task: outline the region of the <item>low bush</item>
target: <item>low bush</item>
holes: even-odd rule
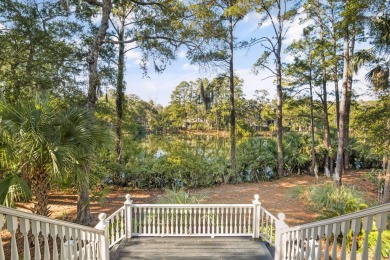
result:
[[[308,199],[309,203],[313,206],[315,210],[318,210],[322,213],[320,218],[329,218],[346,214],[354,212],[368,207],[365,200],[363,195],[357,190],[353,187],[348,186],[344,185],[338,188],[332,181],[327,183],[318,185],[311,187],[308,191]]]
[[[189,192],[186,192],[182,189],[177,189],[179,190],[174,189],[170,190],[171,189],[167,189],[166,191],[165,189],[165,194],[156,202],[159,204],[199,204],[203,199],[204,201],[204,196],[198,195],[190,195]]]

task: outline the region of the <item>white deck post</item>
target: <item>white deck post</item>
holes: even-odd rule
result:
[[[132,204],[131,195],[129,194],[126,195],[126,200],[124,204],[125,206],[125,217],[126,229],[125,234],[126,232],[126,238],[131,238],[132,236]]]
[[[259,200],[259,195],[257,194],[255,195],[254,196],[254,200],[252,201],[253,205],[253,238],[259,238],[260,230],[260,211],[261,203]]]
[[[284,222],[285,218],[286,218],[284,213],[279,213],[278,215],[278,219],[275,224],[275,253],[274,258],[275,260],[279,260],[283,258],[284,252],[284,244],[281,231],[284,227],[285,228],[289,226]]]
[[[105,213],[101,213],[99,216],[99,218],[100,222],[97,224],[95,228],[104,231],[104,235],[100,235],[99,241],[100,239],[100,259],[103,260],[109,260],[109,237],[108,224],[106,220],[106,215]]]

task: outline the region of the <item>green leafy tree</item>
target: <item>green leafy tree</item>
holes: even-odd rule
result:
[[[199,31],[201,37],[198,39],[201,43],[199,48],[193,51],[190,57],[193,63],[213,65],[217,67],[221,73],[221,77],[225,77],[229,79],[230,121],[230,135],[231,153],[230,157],[231,169],[231,177],[236,179],[236,116],[234,68],[234,51],[236,43],[235,30],[237,25],[249,11],[252,8],[244,2],[232,0],[222,0],[218,1],[202,1],[190,7],[197,20],[194,25]]]
[[[49,91],[58,96],[74,97],[80,94],[78,90],[79,82],[75,80],[82,70],[80,53],[72,37],[79,37],[80,26],[76,22],[69,19],[67,11],[59,1],[37,1],[33,0],[13,1],[6,0],[0,2],[0,22],[3,26],[0,30],[0,43],[2,47],[0,51],[0,85],[1,97],[11,101],[33,96],[37,92]]]
[[[276,79],[276,86],[277,94],[276,98],[277,112],[277,127],[278,167],[278,176],[282,177],[284,173],[283,152],[283,111],[282,113],[283,105],[282,74],[282,46],[284,35],[288,29],[288,22],[296,15],[296,9],[291,1],[271,0],[272,1],[265,0],[258,1],[255,1],[255,10],[262,16],[258,26],[261,26],[267,19],[271,22],[273,33],[272,31],[272,36],[265,36],[253,39],[249,42],[245,42],[242,46],[252,46],[258,44],[260,44],[265,50],[254,65],[255,73],[260,69],[268,69]],[[275,70],[268,65],[268,60],[273,55],[275,63]],[[273,14],[275,11],[276,17]]]

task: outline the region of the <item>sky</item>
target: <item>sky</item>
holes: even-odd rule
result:
[[[186,52],[182,49],[177,56],[177,60],[172,61],[162,73],[156,73],[153,68],[149,68],[148,76],[144,77],[139,65],[142,56],[140,51],[136,49],[126,53],[126,73],[125,77],[126,85],[126,94],[134,94],[146,101],[152,100],[156,104],[167,106],[170,100],[170,96],[175,87],[182,81],[193,81],[199,78],[212,78],[216,76],[216,72],[200,70],[198,66],[189,64],[191,63],[186,57]],[[245,97],[249,99],[253,97],[255,90],[267,90],[270,95],[269,98],[274,99],[276,92],[276,86],[270,72],[264,70],[255,75],[252,69],[253,65],[264,50],[259,46],[255,46],[245,50],[235,50],[235,56],[234,69],[236,74],[244,80],[243,90]],[[265,35],[269,36],[273,32],[271,24],[268,20],[261,27],[257,26],[260,19],[259,14],[252,12],[247,15],[237,26],[235,31],[238,41],[245,40],[249,40],[254,37]],[[283,45],[283,49],[294,41],[301,38],[303,28],[310,24],[307,22],[301,25],[299,15],[289,26]],[[364,83],[365,70],[363,68],[354,78],[360,80],[354,86],[355,91],[361,94],[365,94],[366,90]],[[282,62],[290,62],[293,58],[289,55],[284,53],[282,57]],[[333,87],[333,83],[329,82],[329,89]],[[272,59],[269,64],[273,66]],[[363,99],[368,99],[363,95]]]

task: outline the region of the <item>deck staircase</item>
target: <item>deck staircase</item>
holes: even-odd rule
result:
[[[103,213],[99,215],[100,222],[93,228],[48,218],[0,206],[0,260],[38,259],[158,259],[194,258],[201,259],[312,259],[370,259],[381,260],[386,253],[382,249],[382,233],[389,225],[390,203],[351,214],[290,228],[284,221],[286,216],[280,212],[276,218],[262,206],[256,194],[251,204],[134,204],[130,195],[126,195],[125,205],[108,217]],[[375,245],[369,245],[368,235],[376,235],[377,241]]]

